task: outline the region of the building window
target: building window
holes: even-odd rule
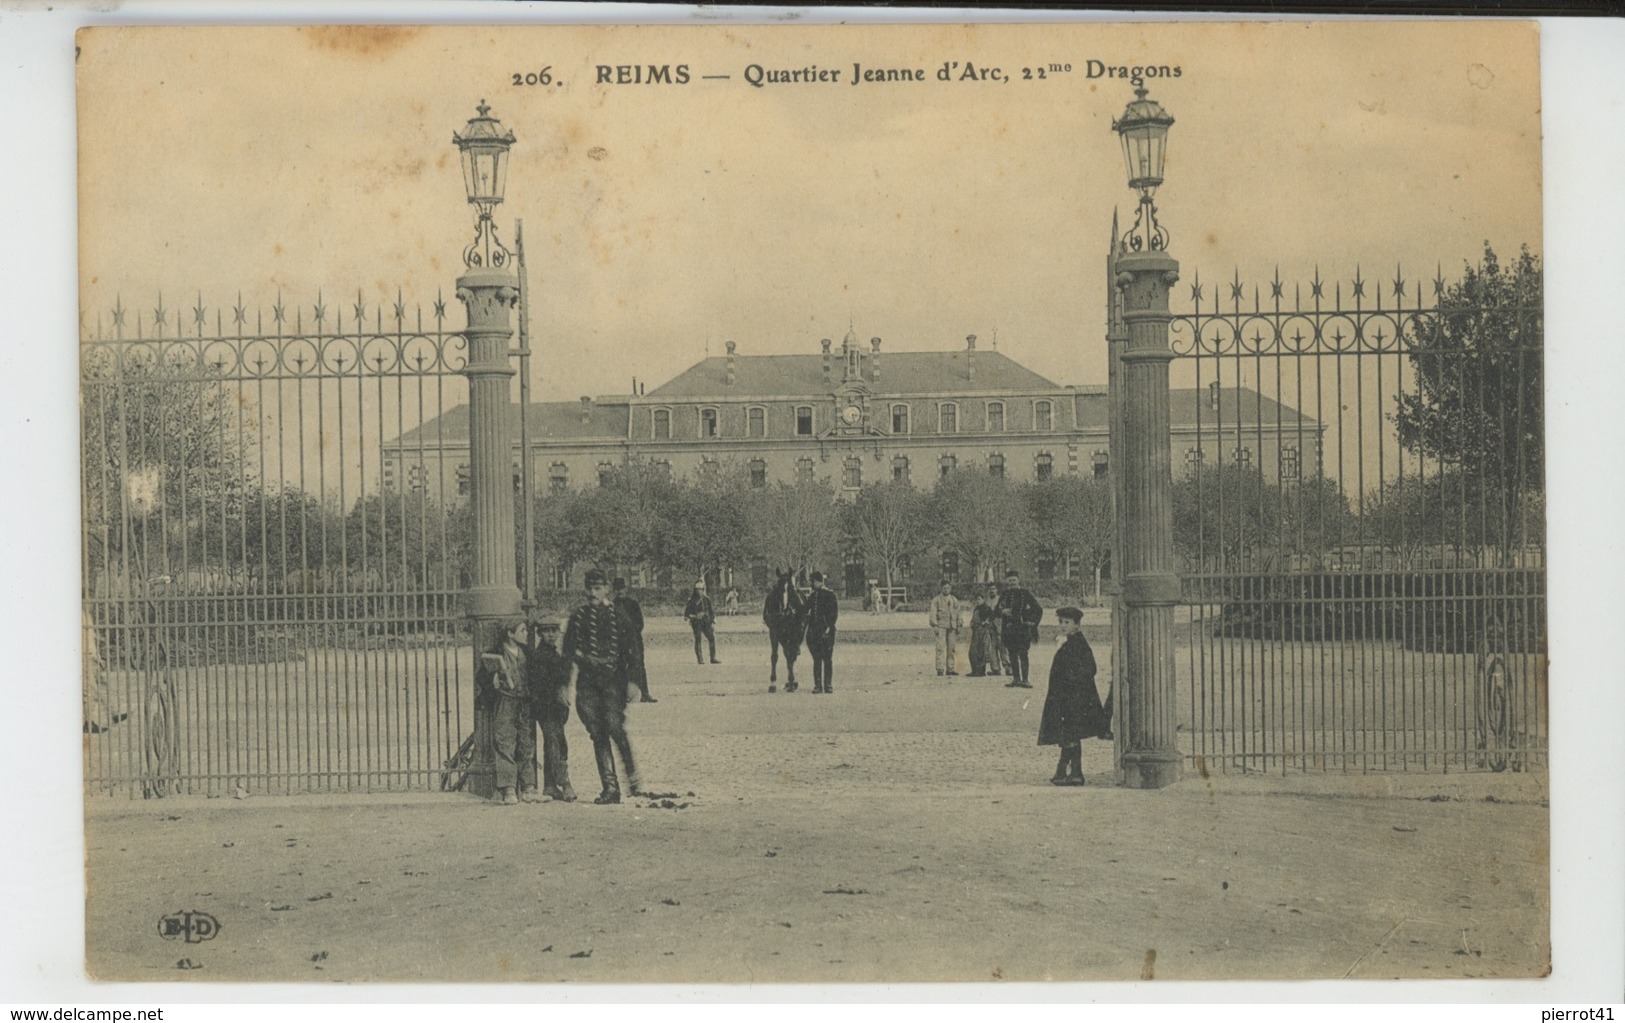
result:
[[[382,484],[384,489],[390,491],[395,490],[395,485],[396,467],[394,461],[385,461],[382,470]]]
[[[987,428],[989,432],[1005,432],[1005,406],[1003,402],[996,401],[987,403]]]
[[[1049,431],[1053,429],[1053,404],[1048,401],[1037,401],[1034,407],[1034,415],[1035,429],[1039,431]]]
[[[668,481],[673,478],[673,470],[671,462],[667,459],[656,459],[651,463],[660,477]]]
[[[720,477],[720,464],[715,458],[703,458],[700,467],[700,475],[702,480],[709,483],[717,481]]]
[[[1199,448],[1191,448],[1186,451],[1184,460],[1187,467],[1192,473],[1200,468],[1204,459],[1203,451]]]
[[[597,474],[599,486],[606,486],[612,481],[615,468],[614,463],[610,462],[599,462],[597,469]]]
[[[1036,480],[1045,481],[1053,478],[1053,456],[1048,453],[1039,453],[1035,459],[1035,470]]]
[[[767,469],[765,460],[756,459],[749,462],[750,482],[753,488],[760,489],[766,487],[766,475]]]
[[[939,433],[956,433],[958,429],[957,420],[957,405],[952,403],[944,403],[939,405]]]
[[[1238,467],[1245,468],[1250,467],[1251,455],[1250,448],[1243,446],[1235,449],[1234,456],[1235,463]]]
[[[959,558],[957,552],[951,550],[942,552],[941,559],[941,566],[942,578],[952,583],[958,582],[959,576]]]
[[[809,406],[797,406],[796,411],[796,435],[801,436],[812,436],[814,431],[813,422],[813,408]]]
[[[408,467],[409,488],[413,493],[420,493],[427,490],[427,474],[426,467],[421,464],[415,464]]]
[[[548,482],[549,492],[555,494],[565,493],[568,489],[568,469],[564,463],[555,462],[549,467]]]
[[[907,456],[899,455],[892,458],[892,477],[895,482],[906,483],[910,482],[909,460]]]
[[[862,484],[862,458],[855,456],[844,459],[843,472],[843,486],[848,489],[859,489]]]
[[[1296,446],[1286,446],[1281,450],[1280,459],[1280,475],[1283,480],[1296,480],[1300,478],[1301,468],[1299,451]]]
[[[700,411],[700,437],[705,438],[714,438],[718,436],[719,430],[719,411],[714,408],[705,408]]]
[[[1005,474],[1005,460],[1003,454],[993,454],[988,456],[988,467],[989,475],[995,478],[1004,478]]]
[[[759,406],[747,409],[747,428],[748,436],[756,438],[765,437],[766,431],[766,409]]]
[[[956,467],[957,461],[955,456],[951,455],[945,455],[939,458],[939,477],[947,477]]]
[[[471,470],[469,464],[457,465],[455,472],[456,478],[456,491],[459,496],[468,496],[471,492]]]
[[[654,409],[653,418],[653,439],[658,440],[671,440],[671,413],[669,409]]]
[[[892,409],[892,434],[909,434],[909,406],[905,404],[893,404]]]
[[[1213,381],[1208,386],[1208,404],[1210,409],[1216,411],[1220,409],[1220,381]]]
[[[1109,471],[1109,456],[1107,452],[1103,451],[1095,451],[1092,457],[1093,476],[1098,479],[1106,477]]]
[[[797,483],[812,483],[814,479],[814,464],[812,459],[804,457],[797,460],[795,470]]]
[[[1037,577],[1040,581],[1050,581],[1056,579],[1057,560],[1052,556],[1040,556],[1036,561]]]
[[[571,580],[572,566],[570,562],[561,562],[555,564],[552,569],[552,582],[554,590],[574,590]]]

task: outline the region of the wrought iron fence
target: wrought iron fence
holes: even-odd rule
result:
[[[1306,288],[1275,278],[1263,287],[1193,282],[1189,308],[1173,318],[1171,386],[1197,394],[1195,408],[1173,411],[1174,523],[1191,623],[1181,645],[1182,723],[1186,756],[1204,770],[1516,769],[1544,761],[1547,746],[1540,269],[1527,255],[1503,271],[1489,252],[1487,262],[1452,285],[1436,274],[1431,301],[1397,269],[1392,281],[1326,282],[1317,271]]]
[[[381,444],[432,422],[467,397],[462,335],[445,330],[445,308],[369,307],[362,299],[329,308],[319,296],[313,306],[221,309],[167,309],[161,297],[149,312],[118,305],[96,319],[81,341],[84,628],[86,653],[84,771],[87,792],[153,796],[395,788],[433,785],[471,722],[466,628],[459,609],[467,516],[439,496],[456,492],[455,438],[420,435],[421,447],[384,457]]]

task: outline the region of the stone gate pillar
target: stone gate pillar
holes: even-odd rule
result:
[[[1173,356],[1169,344],[1169,289],[1178,279],[1178,262],[1159,249],[1117,255],[1115,283],[1122,293],[1122,325],[1126,335],[1119,358],[1121,417],[1113,424],[1121,429],[1121,620],[1116,631],[1121,647],[1115,654],[1123,724],[1121,767],[1126,787],[1159,789],[1180,779],[1183,759],[1176,742],[1177,720],[1173,615],[1181,593],[1173,542],[1169,366]]]

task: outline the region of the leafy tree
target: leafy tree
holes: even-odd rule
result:
[[[260,432],[257,415],[213,368],[116,354],[90,346],[85,349],[81,401],[81,473],[88,583],[94,589],[102,573],[150,578],[163,571],[176,573],[208,567],[221,570],[223,523],[244,513],[244,495],[253,489],[246,471]]]
[[[1347,540],[1353,528],[1347,500],[1335,482],[1320,475],[1281,485],[1268,482],[1256,467],[1232,465],[1203,467],[1173,484],[1174,537],[1176,550],[1195,571],[1283,568],[1305,561],[1317,561],[1327,550]]]
[[[1526,491],[1513,517],[1502,515],[1502,495],[1456,468],[1436,475],[1407,477],[1390,481],[1366,495],[1363,510],[1363,528],[1379,543],[1397,552],[1406,566],[1417,566],[1421,556],[1433,551],[1444,555],[1458,551],[1477,556],[1488,550],[1503,550],[1514,542],[1535,543],[1544,541],[1544,497],[1539,491]]]
[[[779,484],[775,487],[748,491],[745,503],[748,521],[747,555],[772,565],[801,569],[813,564],[819,558],[837,549],[841,540],[840,515],[831,483],[825,480]]]
[[[1076,559],[1094,578],[1098,598],[1101,572],[1110,561],[1116,544],[1112,489],[1109,480],[1073,475],[1062,475],[1031,484],[1026,489],[1028,515],[1032,524],[1032,546],[1041,555],[1063,562],[1069,558]]]
[[[749,491],[745,474],[736,465],[709,469],[702,466],[691,480],[678,487],[669,516],[660,523],[657,546],[657,562],[696,572],[701,577],[710,576],[724,566],[740,566],[746,559],[749,524],[745,506]]]
[[[596,487],[583,490],[573,497],[562,522],[553,521],[560,538],[558,546],[569,560],[619,568],[664,562],[665,525],[675,513],[680,488],[661,465],[640,461],[617,467]]]
[[[845,532],[852,546],[861,553],[866,563],[883,565],[885,585],[890,587],[898,584],[902,564],[927,548],[930,542],[928,511],[929,497],[905,482],[889,481],[863,487],[844,515]]]
[[[1023,493],[1013,484],[1001,477],[966,469],[939,478],[931,494],[928,517],[939,546],[945,550],[952,550],[969,563],[977,576],[1014,561],[1029,547],[1031,528]]]
[[[344,519],[344,555],[350,574],[367,577],[361,585],[385,588],[421,587],[440,572],[440,567],[452,559],[454,553],[443,509],[422,492],[385,491],[359,498]],[[330,541],[329,554],[334,553]]]
[[[1487,242],[1480,267],[1466,266],[1462,280],[1447,287],[1439,297],[1437,315],[1419,320],[1414,330],[1409,357],[1415,372],[1415,390],[1397,395],[1398,410],[1393,417],[1401,445],[1419,455],[1437,460],[1468,481],[1462,492],[1477,491],[1493,502],[1502,546],[1530,542],[1520,513],[1528,494],[1542,491],[1544,474],[1543,398],[1543,278],[1540,260],[1523,247],[1517,259],[1504,268]]]

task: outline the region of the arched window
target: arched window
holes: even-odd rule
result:
[[[720,417],[718,409],[709,407],[700,409],[700,438],[716,438],[719,434]]]
[[[671,440],[671,410],[664,408],[658,408],[653,411],[653,440]]]
[[[548,484],[549,492],[555,494],[565,493],[568,489],[568,468],[564,463],[555,462],[550,465],[548,477]]]
[[[909,405],[900,403],[892,405],[892,434],[906,434],[910,432],[909,425]]]
[[[796,435],[801,436],[812,436],[814,431],[813,407],[804,405],[796,407]]]
[[[766,418],[767,410],[760,406],[752,406],[747,411],[747,436],[755,438],[766,437]]]
[[[1296,480],[1300,478],[1301,471],[1299,449],[1293,445],[1289,445],[1282,448],[1280,455],[1280,477],[1284,480]]]
[[[1037,480],[1044,481],[1053,479],[1053,456],[1047,452],[1041,452],[1035,458],[1035,475]]]
[[[1109,454],[1105,451],[1098,450],[1093,453],[1092,459],[1093,473],[1094,478],[1104,478],[1108,475],[1109,469]]]
[[[940,433],[958,433],[958,421],[957,416],[958,408],[956,403],[946,402],[938,405],[939,417],[938,429]]]
[[[598,463],[597,470],[598,482],[601,487],[607,485],[612,481],[615,468],[614,462],[605,461]]]
[[[990,401],[987,405],[987,431],[992,432],[1005,432],[1005,404],[1001,401]]]
[[[895,482],[906,483],[910,482],[909,460],[907,456],[899,455],[892,459],[892,477]]]
[[[950,455],[944,455],[939,458],[939,477],[946,477],[956,468],[957,460],[955,456]]]
[[[1003,478],[1005,474],[1005,460],[1003,454],[992,454],[988,456],[988,467],[989,475],[996,478]]]
[[[713,482],[719,479],[721,470],[720,462],[716,458],[707,457],[702,459],[700,466],[700,475],[703,481]]]
[[[761,459],[754,459],[749,463],[750,483],[753,488],[760,489],[765,488],[767,467],[765,461]]]
[[[1046,400],[1036,401],[1034,407],[1034,429],[1040,431],[1051,431],[1053,427],[1053,406],[1051,402]]]
[[[812,458],[804,457],[797,460],[796,465],[796,483],[811,483],[814,479],[814,464]]]

